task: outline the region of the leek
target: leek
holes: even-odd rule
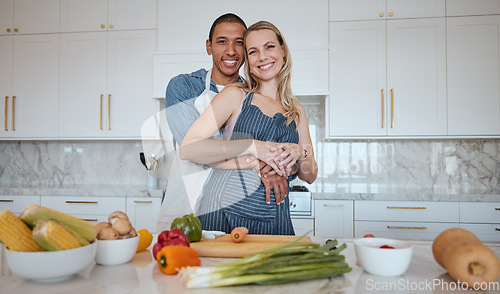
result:
[[[186,288],[197,288],[220,287],[248,284],[267,285],[323,278],[344,274],[352,270],[345,261],[345,257],[339,254],[346,247],[346,243],[338,246],[338,242],[334,240],[322,246],[316,243],[298,242],[302,237],[290,243],[275,246],[232,262],[212,267],[189,267],[181,269],[180,274],[187,282]]]

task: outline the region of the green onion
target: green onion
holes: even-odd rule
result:
[[[345,261],[345,257],[338,254],[347,247],[345,243],[337,247],[338,243],[336,239],[322,246],[316,243],[306,242],[298,242],[303,236],[289,243],[275,246],[232,262],[212,267],[189,267],[181,269],[180,274],[187,282],[187,288],[201,288],[230,286],[248,284],[268,285],[323,278],[344,274],[352,270]]]

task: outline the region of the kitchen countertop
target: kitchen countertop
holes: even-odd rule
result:
[[[150,250],[152,246],[145,251],[136,254],[132,261],[126,264],[114,266],[103,266],[92,263],[85,269],[68,280],[56,283],[39,283],[28,281],[11,273],[3,255],[4,249],[2,247],[0,270],[0,293],[35,293],[39,294],[68,293],[76,294],[81,293],[170,293],[174,294],[187,293],[257,293],[261,294],[272,293],[354,293],[359,294],[368,293],[477,293],[471,290],[457,290],[457,286],[443,269],[433,259],[431,248],[432,243],[423,241],[412,241],[414,249],[411,263],[406,273],[398,277],[380,277],[369,274],[356,265],[356,259],[352,239],[339,239],[339,243],[345,242],[349,246],[342,253],[346,258],[346,262],[353,268],[352,272],[337,277],[270,286],[244,286],[189,290],[185,288],[185,282],[181,280],[179,276],[169,276],[161,273],[152,257]],[[228,262],[235,259],[219,258],[202,258],[202,266],[211,266]],[[483,291],[478,293],[500,293],[500,280],[490,286],[489,292]],[[484,243],[492,249],[500,256],[500,243]],[[323,243],[325,238],[311,237],[314,242]]]
[[[445,188],[410,188],[397,184],[373,184],[359,183],[335,184],[315,183],[314,185],[305,185],[312,193],[314,200],[373,200],[428,201],[478,201],[493,202],[500,201],[500,189],[490,189],[486,190],[476,189],[467,189],[459,191]],[[79,185],[57,186],[46,186],[40,185],[31,187],[2,185],[0,188],[0,195],[31,195],[54,196],[120,196],[143,197],[162,197],[163,193],[163,188],[159,189],[149,189],[143,185]]]

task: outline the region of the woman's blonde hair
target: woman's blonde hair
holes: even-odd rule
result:
[[[286,124],[287,126],[294,120],[299,118],[299,111],[296,106],[297,98],[293,96],[291,89],[291,69],[292,65],[290,52],[286,42],[283,36],[276,26],[269,22],[265,21],[259,21],[249,27],[244,36],[245,43],[250,32],[267,29],[273,31],[276,35],[278,41],[284,50],[284,63],[277,77],[278,79],[278,94],[281,100],[282,105],[285,110]],[[249,93],[255,93],[261,91],[261,83],[260,79],[251,73],[248,61],[248,54],[245,49],[245,55],[246,61],[244,66],[244,70],[246,78],[245,82],[239,85],[243,90]]]

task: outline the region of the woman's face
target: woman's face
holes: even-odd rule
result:
[[[247,61],[251,72],[257,77],[264,81],[275,78],[283,66],[284,61],[283,59],[285,55],[283,46],[280,45],[276,35],[272,30],[266,29],[255,31],[248,33],[245,43],[246,50],[248,57]]]

